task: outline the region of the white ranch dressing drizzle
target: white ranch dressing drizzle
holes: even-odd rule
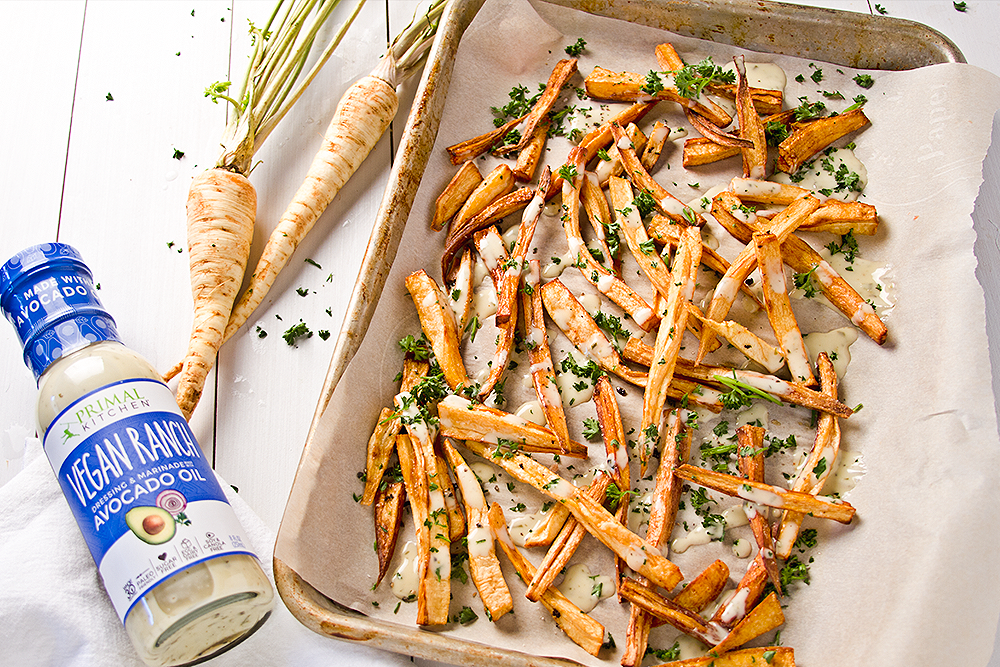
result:
[[[578,297],[578,300],[587,312],[593,317],[600,310],[601,302],[600,297],[595,294],[589,292],[585,292]]]
[[[826,352],[832,363],[835,372],[838,378],[843,378],[851,361],[850,347],[858,338],[858,331],[852,327],[845,327],[826,332],[815,332],[802,336],[812,364],[816,364],[820,352]]]
[[[544,279],[549,280],[559,277],[563,272],[567,268],[576,261],[576,257],[575,253],[569,251],[561,256],[556,256],[552,259],[558,259],[559,261],[551,261],[543,266],[541,274]]]
[[[515,415],[523,420],[536,424],[543,427],[547,422],[545,414],[539,401],[535,400],[531,400],[523,403],[515,410]]]
[[[390,582],[390,588],[395,597],[401,600],[413,599],[416,595],[420,576],[418,570],[418,551],[416,543],[412,541],[406,541],[402,551],[402,559]]]
[[[602,574],[592,575],[590,570],[586,564],[581,563],[570,566],[567,570],[562,581],[556,588],[583,612],[588,613],[593,610],[600,601],[613,595],[615,591],[615,584],[612,578]]]
[[[732,546],[733,554],[738,558],[744,559],[749,557],[752,552],[752,546],[750,541],[744,538],[740,538],[735,540]]]
[[[844,254],[840,253],[831,255],[827,247],[820,249],[819,253],[840,276],[854,288],[862,298],[874,305],[876,311],[883,318],[893,310],[896,302],[896,294],[895,285],[892,279],[892,266],[887,263],[882,263],[855,257],[852,263],[847,262]]]
[[[835,175],[843,164],[848,172],[857,174],[859,178],[858,184],[862,192],[867,184],[868,176],[866,167],[855,155],[852,149],[838,148],[830,151],[829,156],[821,153],[801,168],[795,175],[799,180],[794,182],[789,174],[780,172],[773,175],[771,180],[780,183],[790,184],[813,191],[821,201],[829,198],[847,202],[857,200],[861,192],[852,190],[844,191],[837,191],[838,185]],[[823,167],[823,163],[829,159],[830,168]],[[830,191],[830,194],[823,194],[821,190]]]
[[[493,538],[491,532],[487,526],[476,526],[469,531],[467,538],[467,543],[468,553],[470,557],[484,557],[489,555],[492,550],[493,542]]]
[[[842,452],[838,457],[838,461],[834,469],[826,481],[823,490],[824,494],[835,494],[842,496],[854,489],[857,484],[867,471],[866,466],[860,454],[853,452]]]
[[[549,513],[540,511],[529,515],[515,518],[511,521],[508,527],[508,531],[511,541],[517,546],[524,547],[526,539],[536,531]]]

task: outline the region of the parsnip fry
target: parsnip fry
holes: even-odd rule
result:
[[[664,121],[660,120],[655,123],[651,131],[646,144],[640,156],[640,162],[647,172],[652,171],[656,164],[663,150],[670,132],[669,128]]]
[[[550,588],[543,593],[539,601],[551,614],[556,624],[572,641],[591,654],[597,656],[603,644],[605,631],[601,624],[582,611],[555,588]],[[493,503],[489,510],[490,527],[502,549],[523,581],[530,581],[534,574],[535,568],[519,551],[509,536],[502,510],[498,503]]]
[[[532,452],[559,454],[576,458],[587,458],[587,445],[571,441],[565,449],[551,430],[527,421],[513,414],[473,403],[457,395],[449,395],[438,404],[438,414],[441,435],[461,440],[474,440],[494,445],[506,443],[506,447]]]
[[[639,447],[640,469],[644,474],[647,461],[652,449],[648,435],[651,428],[658,428],[662,420],[663,407],[665,403],[667,390],[672,379],[684,332],[687,326],[688,309],[685,304],[690,303],[694,293],[702,244],[699,229],[688,226],[682,233],[681,241],[675,256],[661,318],[661,324],[658,330],[643,403],[641,426],[642,439]]]
[[[413,419],[415,408],[403,398],[408,394],[399,394],[396,398],[396,405],[404,414],[403,420],[413,448],[414,470],[422,468],[424,472],[427,504],[424,522],[427,528],[426,541],[418,540],[421,577],[417,594],[417,624],[422,625],[441,625],[448,623],[448,613],[451,595],[450,586],[451,571],[450,548],[451,544],[448,511],[445,500],[441,474],[438,468],[431,430],[423,420]],[[412,479],[413,484],[419,484],[418,480]]]
[[[448,233],[448,241],[462,233],[470,220],[482,211],[489,205],[513,190],[514,186],[513,171],[505,164],[500,164],[486,175],[471,194],[451,221]]]
[[[777,168],[786,173],[792,174],[798,170],[803,164],[837,140],[869,124],[870,123],[860,107],[845,113],[815,120],[796,128],[791,135],[779,144]]]
[[[785,363],[784,355],[781,350],[765,341],[742,325],[732,320],[721,322],[704,317],[692,309],[692,313],[707,327],[728,341],[737,349],[748,358],[760,364],[770,373],[775,373],[783,367]]]
[[[441,260],[442,274],[447,278],[451,277],[454,258],[457,253],[476,233],[493,225],[514,212],[523,208],[529,203],[533,196],[532,190],[528,188],[520,188],[498,198],[465,223],[459,231],[453,224],[445,241],[445,247]]]
[[[455,488],[449,473],[447,463],[437,448],[434,448],[434,455],[436,470],[436,475],[431,482],[439,487],[443,495],[448,522],[450,541],[454,542],[460,540],[466,533],[466,518],[455,492]]]
[[[646,83],[646,76],[629,72],[616,72],[600,67],[595,67],[584,81],[587,94],[590,98],[618,101],[647,101],[652,99],[672,101],[695,111],[719,127],[726,127],[733,119],[720,107],[706,98],[696,100],[682,96],[669,78],[663,82],[664,86],[653,95],[642,90]]]
[[[468,376],[460,353],[459,338],[452,310],[436,282],[422,269],[407,276],[405,283],[415,305],[423,331],[431,343],[435,356],[450,387],[455,390],[472,386],[473,382]]]
[[[474,159],[490,150],[504,139],[512,129],[521,123],[527,115],[509,121],[502,126],[484,134],[445,148],[453,165],[457,165]]]
[[[554,279],[541,286],[540,291],[545,308],[551,318],[575,346],[586,358],[594,360],[601,369],[612,373],[633,384],[644,387],[646,383],[646,375],[634,371],[621,363],[618,353],[605,336],[589,313],[560,279]]]
[[[624,527],[605,509],[566,480],[560,477],[527,455],[495,447],[489,447],[477,442],[469,441],[465,444],[471,451],[501,467],[515,479],[531,485],[546,495],[567,507],[574,517],[586,528],[588,532],[625,560],[632,569],[667,590],[673,589],[683,577],[676,565],[667,559],[654,547]]]
[[[390,482],[378,488],[374,504],[376,547],[379,564],[379,569],[376,586],[380,583],[389,569],[399,533],[405,500],[405,493],[403,480]]]
[[[418,586],[425,578],[429,566],[430,544],[430,528],[427,474],[423,458],[416,451],[415,439],[408,435],[398,435],[396,446],[406,493],[409,501],[418,553],[416,560],[416,570]],[[422,603],[418,602],[417,624],[427,624],[426,597]],[[417,593],[420,600],[419,587]]]
[[[732,475],[694,466],[683,464],[674,473],[680,477],[700,486],[707,487],[725,494],[762,505],[805,513],[818,518],[830,519],[845,524],[850,523],[855,513],[855,508],[845,501],[817,496],[785,489],[768,484],[741,479]]]
[[[448,461],[455,473],[457,482],[461,491],[467,519],[467,543],[470,572],[490,621],[496,621],[513,608],[513,600],[503,575],[496,555],[493,534],[489,526],[488,509],[480,482],[458,451],[448,440],[444,438],[443,447]]]
[[[704,226],[704,220],[688,206],[677,198],[651,177],[642,165],[623,130],[620,126],[612,124],[612,131],[628,178],[637,189],[648,191],[652,196],[659,211],[679,224],[700,226]]]
[[[736,102],[740,127],[740,136],[744,139],[750,140],[752,144],[750,148],[742,148],[744,171],[744,175],[753,178],[764,178],[767,159],[767,146],[764,133],[764,127],[756,110],[753,106],[747,81],[744,56],[739,54],[734,60],[737,76]]]
[[[531,140],[536,127],[549,112],[561,93],[563,87],[577,70],[577,60],[573,58],[560,60],[555,66],[547,82],[545,89],[526,117],[521,139],[518,143],[508,147],[502,147],[499,152],[506,154],[522,150]]]
[[[675,603],[695,613],[701,613],[723,590],[728,580],[730,569],[723,560],[716,560],[707,567],[678,593],[673,599]]]
[[[607,199],[602,189],[596,173],[587,171],[582,183],[581,192],[581,203],[594,232],[594,239],[598,244],[606,265],[616,277],[621,278],[620,267],[620,257],[612,252],[607,242],[606,231],[612,223],[612,219]]]
[[[688,168],[712,163],[740,155],[742,150],[737,146],[728,146],[722,145],[706,137],[690,137],[684,140],[682,155],[682,166]]]
[[[667,431],[661,441],[663,449],[650,502],[649,518],[646,539],[653,544],[661,547],[673,528],[678,509],[682,486],[681,480],[672,474],[677,465],[686,462],[690,454],[691,435],[678,411],[674,410],[670,415]],[[630,610],[630,616],[621,664],[628,666],[639,664],[645,654],[648,643],[649,632],[654,623],[654,617],[633,604]],[[643,578],[636,583],[650,588],[649,582]]]
[[[532,178],[542,155],[551,123],[546,116],[536,127],[529,142],[519,151],[513,171],[515,179],[522,182],[530,182]]]
[[[465,332],[473,313],[475,289],[473,282],[474,275],[472,253],[471,248],[464,248],[455,277],[447,293],[451,301],[456,317],[457,332]]]
[[[720,280],[716,288],[710,305],[706,313],[708,318],[720,321],[725,319],[741,285],[756,266],[755,246],[751,243],[747,245]],[[771,221],[766,231],[774,234],[781,243],[820,205],[816,198],[809,196],[795,201]],[[701,339],[697,359],[701,363],[716,337],[713,333],[706,331]]]
[[[708,383],[719,382],[726,384],[725,380],[731,379],[751,387],[775,398],[793,404],[836,415],[843,418],[848,418],[854,413],[850,407],[824,394],[803,386],[797,383],[786,381],[776,377],[755,372],[728,368],[697,365],[686,362],[679,361],[677,372],[692,379]]]
[[[777,237],[772,234],[757,233],[753,236],[758,266],[761,272],[764,300],[769,321],[781,348],[791,375],[797,382],[810,386],[816,383],[805,345],[788,297],[783,261]]]
[[[579,268],[583,276],[601,292],[628,313],[638,326],[649,332],[657,324],[658,320],[649,304],[635,293],[627,284],[597,262],[584,242],[580,229],[580,197],[583,178],[582,152],[577,148],[572,150],[575,174],[571,181],[564,181],[562,198],[565,211],[563,225],[570,251],[574,259],[573,264]]]
[[[480,400],[486,399],[499,384],[509,365],[517,322],[517,310],[516,285],[520,278],[520,268],[512,266],[503,241],[493,226],[475,233],[474,238],[477,248],[492,276],[497,293],[502,294],[504,280],[512,281],[515,286],[506,288],[504,308],[507,312],[504,321],[500,322],[498,317],[496,323],[500,331],[493,357],[489,363],[489,372],[478,392]],[[498,295],[498,312],[500,300]]]
[[[431,224],[431,229],[440,230],[461,208],[481,182],[483,178],[479,170],[471,160],[464,163],[449,183],[438,197],[435,203],[435,211]]]
[[[764,482],[764,452],[766,448],[763,441],[765,429],[752,425],[742,425],[737,430],[737,449],[739,470],[748,479],[755,482]],[[777,591],[781,593],[780,571],[775,556],[771,527],[765,515],[754,502],[746,502],[744,507],[767,574]]]
[[[784,624],[784,618],[780,603],[775,593],[771,593],[751,610],[730,632],[723,641],[713,647],[713,653],[722,654],[736,648]]]
[[[674,661],[666,664],[670,667],[795,667],[794,651],[791,647],[781,646],[767,646],[733,651],[717,656],[713,650],[710,655]]]
[[[534,195],[523,213],[514,247],[504,269],[497,291],[497,310],[495,318],[497,325],[505,324],[512,316],[516,316],[517,291],[521,275],[537,224],[545,205],[544,194],[548,187],[551,177],[550,168],[545,166]]]
[[[815,439],[811,451],[792,485],[792,490],[815,494],[820,492],[835,466],[840,444],[840,428],[836,416],[823,413],[819,417]],[[804,515],[786,510],[782,515],[777,534],[775,549],[778,558],[787,559],[797,538]],[[834,398],[837,396],[837,377],[827,353],[821,352],[817,360],[822,392]]]
[[[719,606],[711,620],[719,623],[726,627],[731,627],[743,618],[749,610],[755,606],[763,593],[768,576],[762,557],[759,551],[754,560],[750,563],[735,592],[726,603]]]
[[[887,339],[887,328],[869,304],[814,250],[804,241],[791,233],[782,243],[782,256],[785,263],[797,273],[807,273],[815,269],[813,274],[827,299],[854,324],[880,345]],[[730,193],[722,192],[713,201],[713,216],[740,241],[752,240],[753,231],[763,231],[763,225],[752,215],[739,218],[735,215],[739,208],[739,200]]]
[[[650,588],[630,578],[626,578],[622,583],[620,591],[623,597],[641,610],[666,622],[685,633],[709,645],[716,645],[726,637],[725,629],[720,625],[710,622],[706,623],[704,619],[667,598],[660,595]]]
[[[668,263],[659,254],[648,236],[635,203],[632,187],[624,178],[612,177],[608,182],[608,191],[615,217],[624,236],[628,247],[639,266],[658,292],[666,298],[669,294],[672,280]]]
[[[395,445],[395,439],[401,428],[401,422],[392,409],[384,407],[380,413],[367,447],[365,488],[362,495],[361,504],[370,505],[374,502],[377,492]]]

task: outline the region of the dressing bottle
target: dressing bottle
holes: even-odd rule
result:
[[[15,328],[23,346],[25,362],[38,381],[37,423],[44,450],[96,563],[108,595],[140,657],[149,665],[170,666],[199,662],[226,650],[251,634],[267,619],[273,604],[273,590],[210,465],[160,375],[147,361],[124,345],[118,337],[115,322],[97,299],[91,273],[74,247],[55,243],[29,247],[0,267],[0,308]]]

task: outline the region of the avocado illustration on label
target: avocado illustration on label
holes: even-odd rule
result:
[[[174,517],[167,511],[159,507],[147,506],[140,506],[129,510],[125,516],[126,523],[133,533],[143,541],[150,544],[163,544],[170,540],[175,534],[176,524]]]

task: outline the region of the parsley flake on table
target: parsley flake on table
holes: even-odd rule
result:
[[[173,159],[180,160],[185,157],[185,152],[174,148],[173,151],[173,156],[172,154]]]
[[[282,337],[289,346],[294,346],[298,339],[311,337],[313,333],[304,322],[300,321],[300,322],[287,329],[282,335]]]
[[[958,11],[963,13],[967,11],[968,7],[966,1],[956,2],[953,0],[953,7]]]
[[[877,3],[874,5],[875,9],[879,14],[886,15],[888,12],[886,8],[880,4]]]

